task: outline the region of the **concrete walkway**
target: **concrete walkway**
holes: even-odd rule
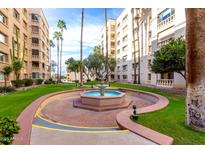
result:
[[[101,132],[96,133],[90,132],[68,132],[55,130],[51,130],[43,128],[38,128],[33,126],[32,128],[32,132],[30,142],[31,145],[82,145],[152,145],[156,143],[153,143],[153,142],[133,133],[128,131],[122,132],[105,132],[99,133]]]

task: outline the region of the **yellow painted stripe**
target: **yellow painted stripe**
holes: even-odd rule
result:
[[[95,128],[93,129],[98,128],[103,128],[101,129],[106,128],[119,128],[117,127],[87,127],[79,126],[75,126],[67,124],[57,123],[59,122],[54,122],[50,120],[45,118],[38,114],[36,114],[36,118],[37,117],[41,119],[51,123],[56,124],[63,126],[66,126],[76,128],[92,128],[90,129]]]
[[[116,130],[102,131],[98,130],[100,131],[86,131],[72,130],[67,130],[55,128],[51,128],[37,125],[36,124],[32,124],[32,126],[38,128],[45,129],[53,131],[57,131],[70,132],[86,133],[112,133],[125,132],[129,132],[129,130]]]

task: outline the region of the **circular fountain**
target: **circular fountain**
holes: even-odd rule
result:
[[[97,85],[95,86],[99,88],[99,90],[93,90],[82,92],[80,95],[80,99],[78,102],[74,102],[74,106],[88,109],[99,110],[97,111],[104,110],[115,109],[127,107],[127,106],[132,102],[127,99],[126,98],[126,94],[122,92],[115,90],[104,90],[109,86],[103,83]]]

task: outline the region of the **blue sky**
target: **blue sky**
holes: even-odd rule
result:
[[[65,71],[65,67],[66,68],[64,63],[67,58],[73,57],[77,59],[79,59],[80,47],[80,37],[81,15],[81,9],[79,8],[68,8],[58,9],[50,8],[48,9],[43,9],[45,15],[47,19],[49,25],[50,35],[50,40],[51,38],[52,40],[54,31],[59,31],[57,27],[57,21],[60,19],[65,21],[67,25],[67,29],[64,33],[63,54],[62,71],[64,75]],[[102,8],[85,8],[84,13],[84,18],[83,49],[83,57],[85,58],[91,53],[94,46],[99,44],[100,32],[101,31],[104,24],[104,9]],[[111,18],[116,19],[122,11],[124,9],[118,8],[108,8],[107,11],[108,18]],[[56,47],[52,49],[52,60],[56,60]]]

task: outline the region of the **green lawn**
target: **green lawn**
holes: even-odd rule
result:
[[[205,133],[195,131],[185,126],[185,97],[174,94],[173,94],[166,92],[162,92],[162,91],[151,88],[146,87],[134,86],[125,84],[115,83],[111,83],[111,86],[128,88],[132,89],[136,89],[156,93],[164,96],[168,98],[170,102],[170,103],[167,108],[151,113],[147,113],[142,115],[141,114],[138,122],[143,125],[153,129],[157,131],[170,136],[174,138],[174,144],[205,144]]]
[[[205,144],[205,133],[194,131],[189,128],[185,126],[185,97],[151,88],[139,86],[134,86],[125,84],[115,83],[111,83],[111,86],[116,87],[121,87],[140,90],[147,91],[159,94],[164,96],[169,99],[170,103],[166,108],[159,111],[154,112],[141,115],[138,122],[161,133],[166,134],[174,138],[176,144]],[[15,92],[4,96],[0,96],[0,116],[7,116],[15,118],[21,113],[23,109],[36,99],[41,96],[49,93],[59,91],[75,88],[75,85],[43,85],[36,88],[24,91]],[[98,82],[90,82],[85,85],[95,84]]]
[[[14,118],[17,118],[18,116],[22,111],[25,108],[32,102],[39,97],[53,92],[65,90],[71,89],[75,86],[73,85],[64,85],[58,84],[60,85],[42,85],[40,86],[35,88],[22,91],[20,91],[12,93],[2,96],[0,96],[0,116],[6,116]]]

